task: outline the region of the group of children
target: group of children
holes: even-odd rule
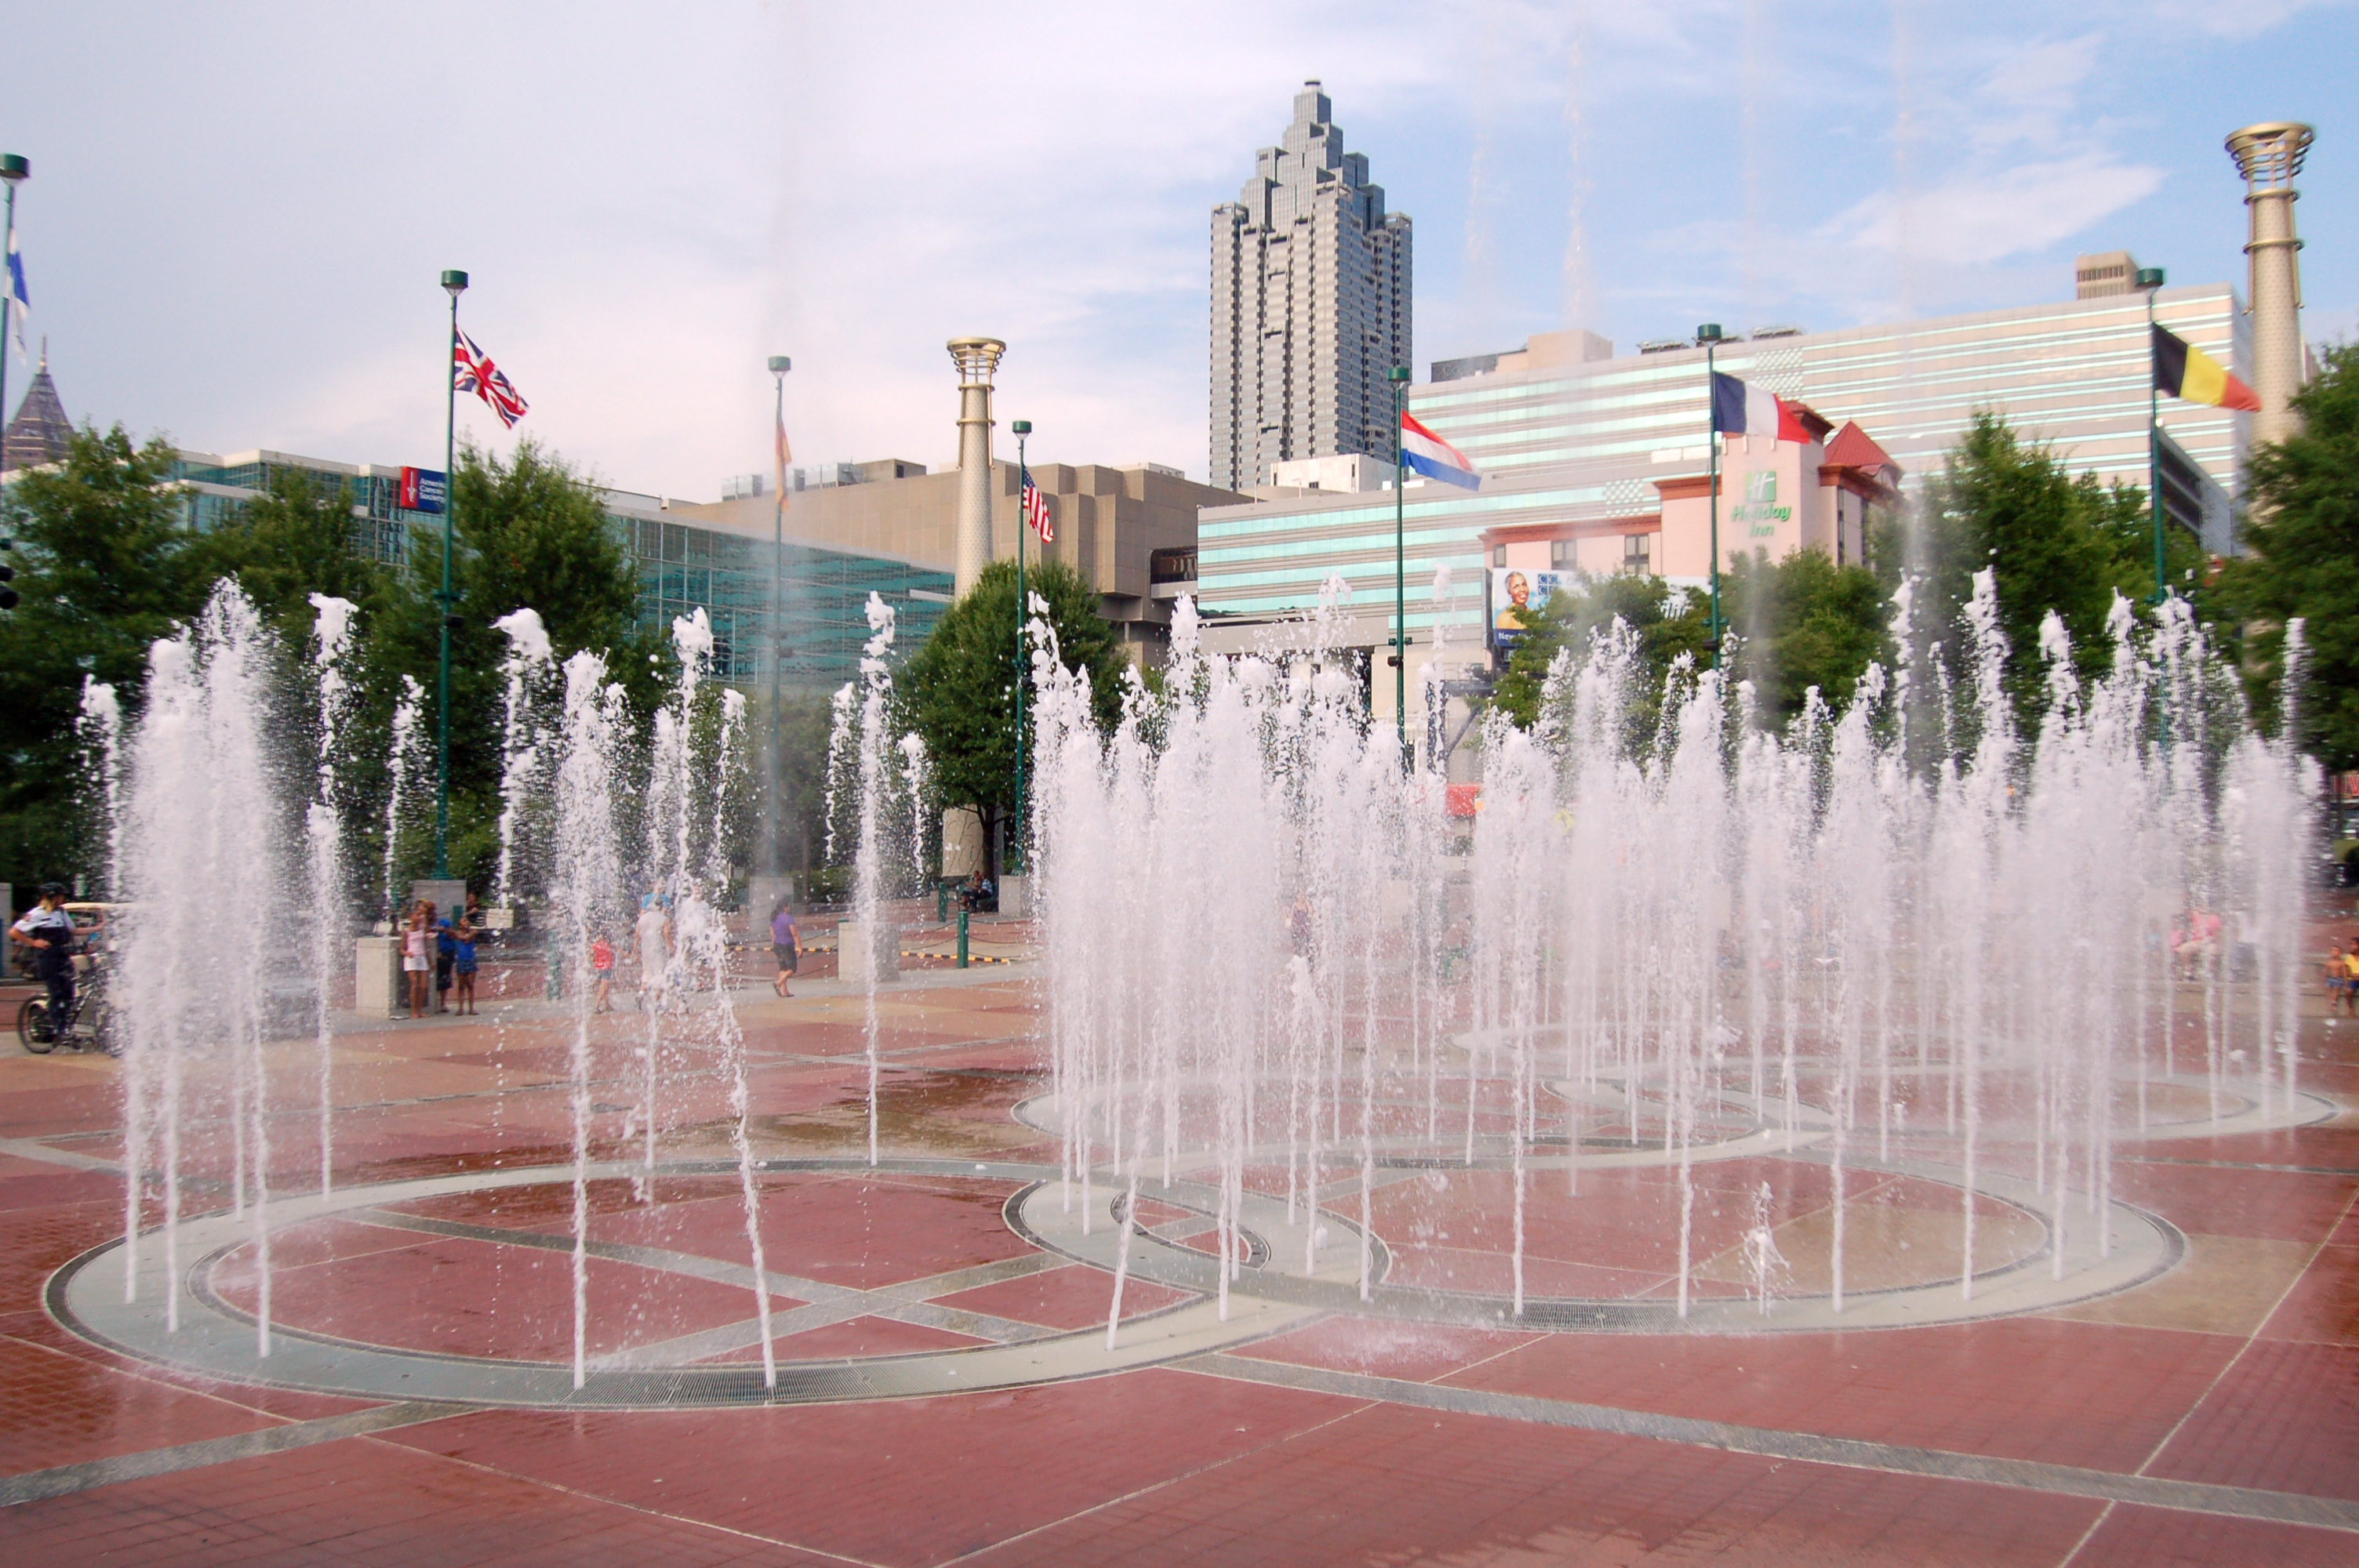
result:
[[[420,899],[414,906],[402,933],[403,968],[408,987],[408,1017],[426,1016],[429,976],[434,992],[434,1011],[475,1014],[475,978],[478,971],[477,928],[466,911],[454,921],[438,917],[433,902]],[[445,1000],[455,986],[455,1009]]]
[[[665,900],[651,893],[644,899],[632,935],[643,974],[635,1002],[640,1009],[661,1008],[666,996],[669,960],[680,944]],[[799,951],[792,914],[786,899],[775,906],[770,923],[773,950],[778,968],[772,987],[780,997],[791,996],[788,982],[798,967]],[[612,1012],[611,991],[619,955],[609,935],[602,930],[592,941],[590,953],[594,992],[594,1012]]]
[[[2346,1016],[2359,1016],[2359,935],[2350,939],[2344,951],[2337,952],[2331,947],[2321,968],[2326,988],[2328,1014],[2332,1017],[2338,1003]]]

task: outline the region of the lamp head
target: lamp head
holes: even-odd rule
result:
[[[441,286],[454,299],[469,287],[469,275],[462,270],[445,270],[440,276]]]
[[[2134,280],[2136,289],[2150,291],[2163,287],[2165,282],[2165,270],[2158,267],[2145,267],[2136,270]]]
[[[5,180],[10,187],[29,177],[29,161],[20,155],[5,154],[0,156],[0,180]]]
[[[767,368],[775,374],[783,374],[791,370],[791,360],[788,356],[775,355],[768,358]]]
[[[1019,437],[1028,436],[1033,430],[1032,423],[1028,420],[1019,419],[1012,422],[1010,428],[1014,434]]]
[[[1722,324],[1715,322],[1706,322],[1698,326],[1695,332],[1695,341],[1700,344],[1716,343],[1726,340]]]

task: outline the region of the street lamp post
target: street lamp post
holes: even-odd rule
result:
[[[443,359],[443,376],[446,391],[446,446],[440,589],[436,598],[441,611],[438,685],[438,755],[434,874],[437,880],[448,880],[450,726],[451,630],[456,620],[452,577],[453,525],[458,491],[455,470],[455,360],[459,341],[457,320],[458,298],[470,283],[466,271],[446,269],[440,279],[451,300],[450,331]]]
[[[6,184],[5,243],[5,254],[13,254],[14,207],[17,185],[29,176],[29,161],[20,155],[0,155],[0,180]],[[5,394],[6,375],[6,352],[5,341],[0,341],[0,427],[5,427],[8,417]],[[5,340],[5,329],[15,308],[15,284],[12,276],[6,282],[6,304],[0,307],[0,340]]]
[[[783,520],[787,480],[783,410],[783,378],[791,369],[790,357],[772,355],[766,362],[775,381],[776,491],[774,501],[774,547],[769,601],[769,625],[771,648],[766,760],[767,801],[764,816],[766,860],[768,874],[775,879],[782,873],[778,825],[780,807],[781,668],[785,653],[782,615]]]
[[[1396,673],[1397,742],[1405,762],[1408,756],[1406,730],[1406,652],[1408,644],[1405,618],[1405,449],[1402,439],[1405,394],[1412,373],[1408,366],[1392,366],[1386,373],[1394,394],[1395,414],[1393,424],[1396,449],[1396,621],[1394,631],[1392,661]]]
[[[1016,794],[1011,857],[1021,860],[1026,800],[1027,738],[1025,728],[1025,685],[1026,670],[1024,629],[1027,609],[1025,577],[1025,535],[1029,524],[1023,513],[1022,485],[1029,473],[1025,444],[1034,427],[1029,420],[1016,419],[1010,425],[1019,448],[1019,491],[1016,536],[1016,607],[1015,709],[1016,740]],[[1007,868],[1002,867],[1003,881]]]
[[[2139,268],[2136,273],[2135,285],[2145,296],[2148,326],[2148,368],[2149,416],[2148,423],[2149,502],[2153,534],[2154,601],[2158,608],[2167,593],[2166,577],[2164,520],[2159,482],[2158,395],[2152,368],[2156,296],[2166,279],[2162,268]]]
[[[1711,557],[1709,635],[1714,669],[1720,666],[1722,643],[1721,568],[1719,544],[1719,445],[1714,407],[1716,348],[1725,336],[1719,323],[1703,323],[1697,328],[1696,339],[1707,351],[1706,371],[1707,440],[1709,462],[1710,543]]]

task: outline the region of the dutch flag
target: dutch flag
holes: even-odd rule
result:
[[[1712,373],[1712,427],[1716,433],[1768,437],[1776,440],[1807,443],[1810,438],[1793,411],[1793,406],[1765,389],[1754,387],[1731,374]]]
[[[1404,412],[1401,421],[1402,462],[1405,467],[1424,476],[1469,489],[1478,489],[1481,481],[1470,460],[1450,443],[1434,434],[1413,416]]]

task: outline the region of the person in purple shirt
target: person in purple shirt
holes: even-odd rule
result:
[[[778,970],[774,980],[774,990],[781,997],[790,997],[789,979],[799,968],[799,946],[788,900],[782,897],[775,907],[770,922],[773,948]]]

